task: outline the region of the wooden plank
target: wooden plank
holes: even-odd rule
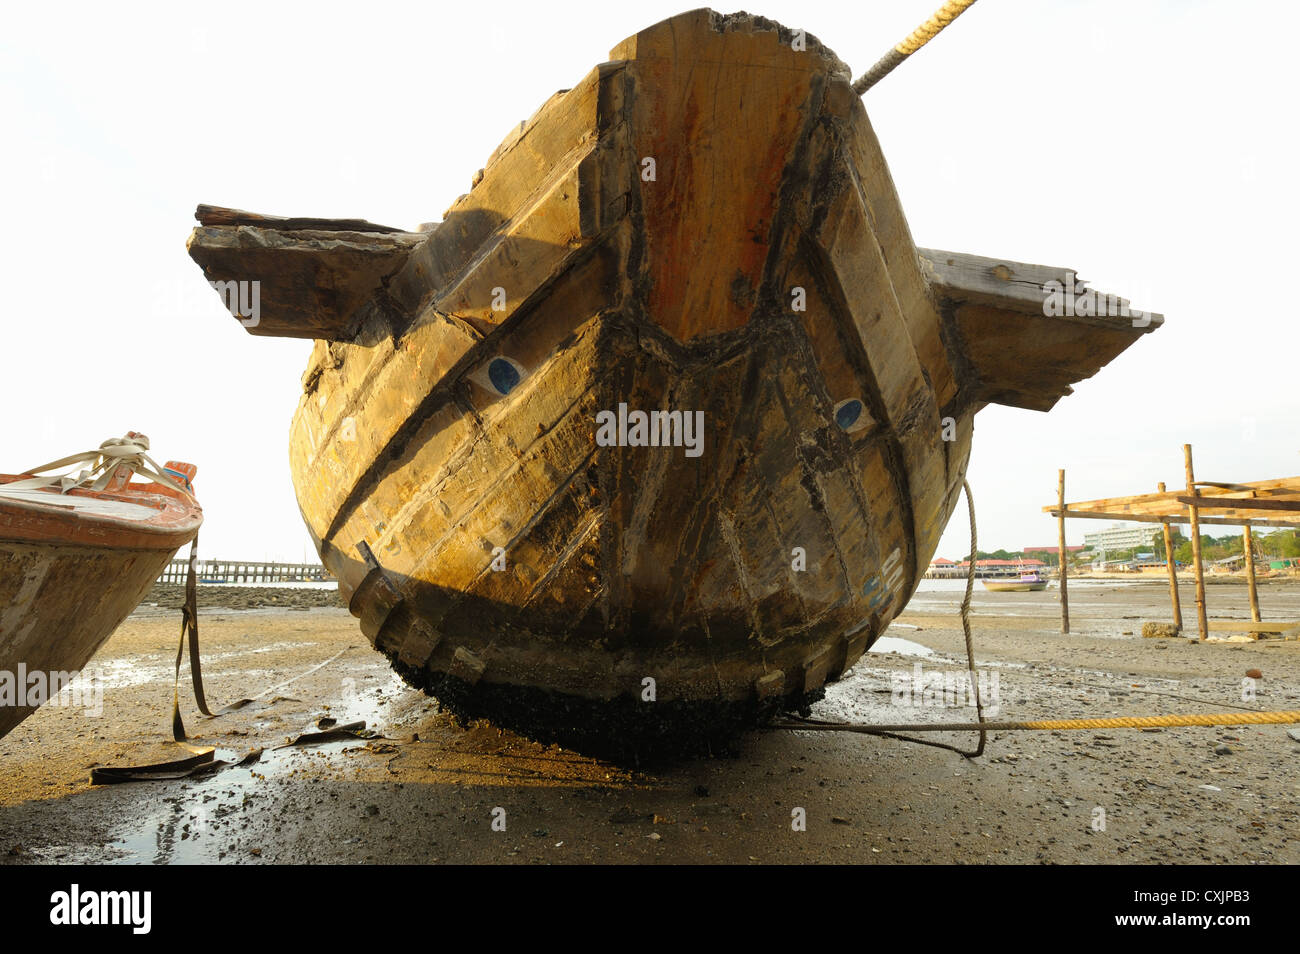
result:
[[[1224,502],[1223,498],[1209,497],[1201,495],[1180,495],[1176,499],[1184,505],[1195,506],[1199,509],[1229,509],[1241,511],[1258,510],[1272,510],[1290,512],[1300,515],[1300,499],[1263,498],[1251,499],[1233,498],[1230,503]]]
[[[948,331],[971,365],[976,379],[971,394],[976,400],[1045,411],[1071,392],[1071,385],[1092,375],[1145,333],[1149,333],[1164,323],[1161,315],[1128,312],[1128,301],[1113,295],[1101,295],[1085,287],[1072,269],[1029,264],[934,249],[916,250],[934,294],[951,322]],[[1058,313],[1047,306],[1053,286],[1091,298],[1107,315]]]
[[[196,208],[195,217],[203,226],[252,226],[282,231],[300,230],[360,232],[365,233],[401,233],[407,230],[375,224],[363,219],[340,219],[305,217],[280,217],[203,204]]]
[[[921,264],[937,296],[957,302],[983,304],[1026,314],[1041,315],[1049,281],[1064,283],[1077,283],[1077,273],[1072,269],[1017,262],[937,249],[917,248]]]
[[[189,255],[202,269],[209,282],[232,284],[224,290],[224,303],[252,335],[350,341],[358,332],[361,307],[374,296],[387,277],[398,271],[413,248],[428,238],[418,233],[342,231],[292,231],[248,225],[201,226],[195,229],[188,242]]]
[[[1300,516],[1289,516],[1260,518],[1258,512],[1228,511],[1217,511],[1215,516],[1202,515],[1200,519],[1201,524],[1221,526],[1241,526],[1247,523],[1255,527],[1274,527],[1291,528],[1300,527]],[[1152,514],[1142,514],[1120,511],[1102,511],[1076,512],[1076,504],[1067,504],[1069,518],[1094,519],[1158,524],[1170,520],[1181,523],[1186,522],[1185,511],[1180,515]],[[1042,508],[1044,512],[1054,517],[1058,515],[1058,508],[1053,505]]]
[[[680,341],[743,327],[748,321],[761,288],[787,166],[821,97],[812,94],[824,84],[825,68],[817,68],[824,55],[811,46],[801,51],[758,21],[734,20],[727,31],[714,29],[712,11],[702,9],[681,15],[674,30],[654,26],[615,46],[609,58],[628,60],[634,82],[643,89],[673,90],[672,96],[637,96],[631,106],[633,158],[642,170],[646,159],[654,162],[654,179],[643,172],[636,182],[644,222],[648,312],[659,326]],[[747,141],[764,143],[762,149],[736,148]]]

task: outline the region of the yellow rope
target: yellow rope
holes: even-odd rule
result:
[[[877,725],[827,722],[817,720],[795,719],[774,724],[774,728],[821,731],[847,731],[868,734],[890,734],[898,732],[973,731],[985,732],[1027,730],[1085,730],[1104,729],[1279,724],[1300,723],[1300,709],[1269,712],[1242,712],[1156,716],[1138,716],[1086,719],[1046,720],[1014,722],[887,724]]]
[[[1026,729],[1057,730],[1199,726],[1270,724],[1283,724],[1300,722],[1300,710],[1270,712],[1238,712],[1159,716],[1027,721],[1019,724]]]
[[[958,16],[973,4],[976,0],[947,0],[941,8],[928,20],[895,47],[898,52],[904,55],[910,55],[927,43],[954,20]]]
[[[853,83],[853,90],[861,96],[913,53],[931,40],[958,16],[972,5],[976,0],[948,0],[938,11],[897,45],[889,49],[883,57],[875,63],[869,71]]]

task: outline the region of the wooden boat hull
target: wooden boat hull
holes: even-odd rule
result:
[[[260,278],[266,307],[252,334],[317,337],[291,433],[290,462],[302,516],[366,635],[404,675],[466,715],[490,715],[538,735],[634,740],[683,731],[720,734],[778,709],[801,705],[860,656],[909,599],[955,506],[968,460],[974,415],[989,399],[1044,409],[1142,334],[1123,322],[1047,331],[1048,369],[1035,377],[999,349],[966,346],[1013,323],[1028,341],[1044,314],[1021,282],[990,290],[972,257],[917,252],[870,123],[843,64],[818,42],[759,18],[697,11],[672,18],[624,42],[576,88],[558,94],[501,146],[431,234],[403,233],[367,223],[283,220],[202,206],[189,250],[211,281]],[[658,446],[637,445],[636,411],[682,414]],[[682,429],[703,414],[702,444],[690,454]]]
[[[37,709],[18,675],[42,673],[43,685],[49,686],[59,673],[75,677],[147,593],[179,547],[193,538],[201,522],[201,511],[190,502],[146,484],[122,485],[101,494],[78,490],[65,495],[44,491],[6,496],[4,487],[18,478],[0,474],[0,738]],[[169,461],[169,468],[183,468],[192,477],[193,467]]]

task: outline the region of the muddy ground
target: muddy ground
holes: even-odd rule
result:
[[[105,684],[102,715],[48,704],[0,742],[0,862],[416,862],[1287,863],[1300,863],[1300,745],[1284,726],[994,733],[980,759],[875,736],[769,730],[746,737],[737,756],[638,771],[533,742],[483,723],[462,729],[430,699],[403,687],[328,592],[292,598],[297,606],[251,607],[292,590],[249,595],[214,587],[204,593],[207,608],[202,619],[209,702],[259,695],[254,704],[211,721],[200,717],[186,694],[183,709],[190,732],[228,758],[263,747],[261,762],[205,778],[91,787],[90,768],[178,758],[168,730],[179,612],[147,605],[120,629],[89,666]],[[1081,583],[1071,588],[1072,635],[1061,636],[1055,592],[976,594],[974,624],[978,667],[1005,720],[1300,708],[1300,642],[1198,643],[1137,637],[1143,620],[1168,618],[1164,586]],[[908,698],[890,674],[919,678],[965,668],[955,589],[927,590],[923,586],[884,642],[829,691],[816,716],[879,722],[968,720],[974,713],[951,696]],[[273,750],[323,717],[366,721],[388,738]],[[1300,585],[1262,586],[1265,618],[1300,619]],[[1212,616],[1246,617],[1245,590],[1217,586],[1209,592]],[[972,737],[938,736],[963,745]]]

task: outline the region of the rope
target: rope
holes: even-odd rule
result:
[[[977,526],[973,499],[968,481],[963,480],[963,489],[967,499],[970,528],[970,552],[965,591],[960,612],[967,653],[968,668],[976,703],[977,719],[975,723],[889,724],[872,725],[825,721],[795,716],[770,724],[775,729],[819,731],[842,731],[881,736],[946,749],[972,759],[984,753],[988,732],[1034,730],[1047,731],[1100,729],[1283,724],[1300,723],[1300,710],[1264,712],[1249,710],[1226,713],[1156,716],[1136,716],[1090,719],[1041,720],[1013,722],[989,722],[984,719],[974,659],[973,642],[969,618],[973,589],[977,548]],[[949,732],[954,731],[979,731],[979,744],[973,752],[967,752],[949,744],[897,734],[901,732]]]
[[[95,492],[104,491],[120,472],[119,468],[129,468],[124,481],[133,473],[194,499],[183,476],[160,466],[146,454],[150,447],[148,436],[131,431],[123,438],[111,438],[102,442],[98,450],[79,453],[24,471],[23,475],[36,475],[43,472],[87,463],[91,465],[89,469],[44,477],[30,476],[26,479],[0,485],[0,492],[53,489],[64,495],[74,489],[88,489]],[[167,474],[174,474],[184,482],[180,483]]]
[[[982,727],[984,718],[977,674],[975,664],[972,635],[969,619],[977,559],[977,525],[972,493],[967,479],[963,478],[963,489],[968,505],[970,536],[970,552],[965,593],[960,610],[960,614],[968,660],[968,669],[976,703],[977,720]],[[978,746],[975,751],[969,754],[961,752],[968,757],[977,757],[983,753],[986,743],[986,731],[981,727]]]
[[[1209,726],[1287,724],[1300,722],[1300,709],[1269,712],[1242,712],[1157,716],[1134,716],[1092,719],[1072,719],[1011,722],[947,723],[872,726],[799,719],[773,724],[777,728],[817,731],[846,731],[867,734],[888,734],[894,731],[979,731],[981,736],[990,731],[1038,730],[1042,731]]]
[[[951,744],[894,734],[898,731],[911,731],[917,727],[910,725],[901,725],[870,727],[871,734],[878,734],[901,741],[911,742],[949,750],[968,758],[976,758],[983,754],[987,739],[978,678],[976,671],[972,636],[969,619],[975,573],[977,549],[977,528],[974,504],[969,482],[963,478],[963,489],[968,504],[970,547],[965,595],[959,611],[964,635],[970,681],[976,704],[977,724],[970,728],[977,728],[980,734],[978,745],[974,751],[965,751]],[[776,727],[787,728],[806,727],[805,722],[820,726],[843,725],[847,724],[824,723],[813,720],[799,720],[799,725],[781,723]],[[868,727],[863,726],[851,731],[868,731]],[[919,727],[924,731],[929,727]]]
[[[925,45],[975,2],[975,0],[947,0],[942,7],[925,22],[889,51],[866,73],[853,84],[853,89],[858,95],[862,95],[887,75],[908,57]]]
[[[981,698],[975,664],[973,642],[969,619],[975,573],[977,549],[977,528],[974,504],[969,482],[963,478],[963,488],[968,505],[970,546],[965,592],[960,612],[967,653],[968,670],[975,699],[978,723],[973,726],[967,725],[963,727],[977,729],[980,733],[979,746],[971,753],[950,744],[895,734],[899,731],[934,731],[930,726],[896,725],[871,726],[826,722],[795,717],[795,721],[772,723],[771,728],[841,730],[880,735],[894,739],[950,750],[971,759],[983,754],[987,738]]]

